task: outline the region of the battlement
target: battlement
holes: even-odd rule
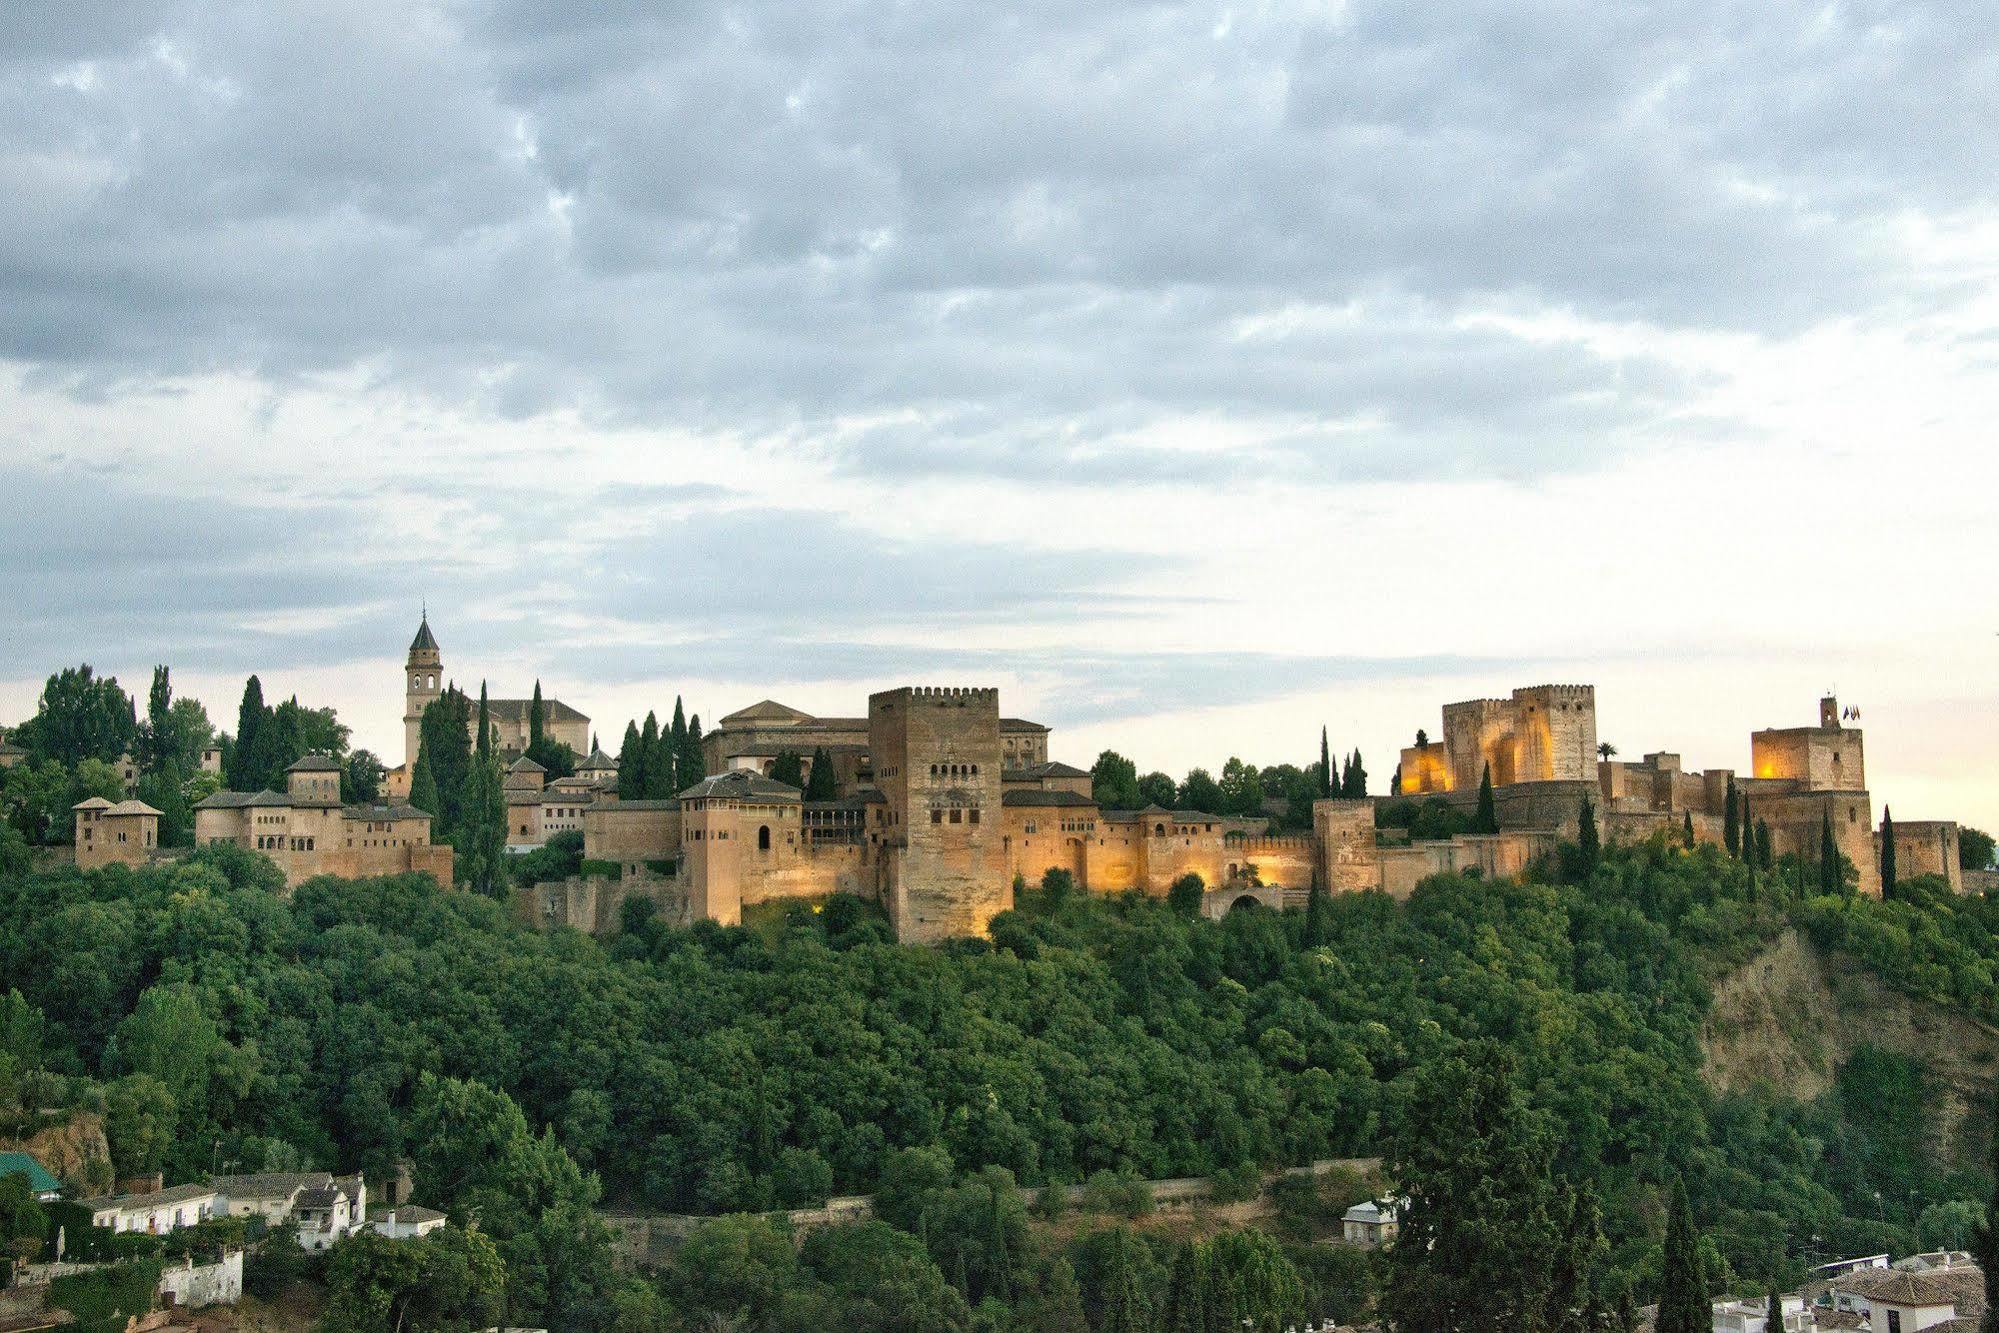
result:
[[[1270,851],[1286,851],[1310,854],[1318,848],[1318,840],[1314,835],[1296,834],[1276,835],[1251,835],[1242,839],[1239,848],[1243,852]]]
[[[989,706],[997,710],[999,689],[991,687],[920,686],[906,686],[870,694],[870,707],[902,701],[911,704],[934,704],[946,706],[951,704]]]

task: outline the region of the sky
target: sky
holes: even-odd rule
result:
[[[613,749],[627,718],[675,699],[710,719],[768,696],[820,713],[861,713],[867,691],[902,683],[998,685],[1004,710],[1054,726],[1054,754],[1081,765],[1113,746],[1147,769],[1313,760],[1321,724],[1385,786],[1395,753],[1449,701],[1552,680],[1597,685],[1600,734],[1626,757],[1672,749],[1692,768],[1746,766],[1752,728],[1810,723],[1825,690],[1862,709],[1876,807],[1999,828],[1999,530],[1990,513],[1999,470],[1999,5],[1942,2],[1298,3],[732,3],[29,0],[0,8],[0,611],[0,723],[28,715],[49,672],[85,660],[139,691],[159,661],[226,726],[249,671],[273,694],[336,706],[360,744],[401,759],[401,659],[426,604],[451,676],[517,697],[534,682],[592,716]]]

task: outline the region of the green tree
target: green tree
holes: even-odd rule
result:
[[[1327,728],[1322,724],[1321,741],[1318,768],[1316,773],[1319,797],[1325,799],[1334,796],[1333,779],[1333,771],[1330,758],[1329,738]]]
[[[1774,869],[1774,849],[1771,831],[1767,822],[1759,818],[1755,827],[1755,837],[1758,861],[1761,869],[1766,872]]]
[[[537,677],[533,686],[529,712],[529,749],[531,750],[545,739],[545,710],[540,683]]]
[[[366,1229],[335,1246],[328,1259],[325,1281],[329,1305],[324,1327],[331,1333],[459,1333],[493,1326],[505,1313],[507,1270],[492,1240],[475,1230],[446,1226],[422,1238],[395,1240]]]
[[[1961,868],[1967,870],[1980,870],[1992,867],[1994,863],[1995,842],[1992,836],[1977,829],[1966,826],[1961,828],[1959,834],[1959,859]]]
[[[231,790],[253,792],[262,790],[270,785],[269,741],[263,736],[272,714],[264,703],[260,679],[254,674],[247,679],[239,706],[236,730],[224,753],[225,780]]]
[[[1883,898],[1894,898],[1897,881],[1895,834],[1891,809],[1885,805],[1880,835],[1881,843],[1879,858]]]
[[[1999,1183],[1995,1183],[1985,1208],[1983,1220],[1977,1225],[1972,1244],[1973,1257],[1984,1272],[1999,1272]],[[1980,1324],[1980,1333],[1999,1333],[1999,1301],[1987,1305]],[[1999,1182],[1999,1134],[1994,1134],[1989,1151],[1988,1167],[1995,1180]]]
[[[1683,826],[1682,835],[1684,848],[1689,851],[1694,850],[1697,839],[1691,816],[1691,811],[1683,813]]]
[[[839,798],[839,786],[836,771],[829,752],[821,745],[815,748],[812,757],[810,775],[804,790],[804,799],[811,801],[831,801]]]
[[[75,668],[67,668],[47,678],[35,715],[15,729],[9,739],[29,750],[34,763],[53,760],[70,767],[91,758],[111,763],[133,748],[137,727],[134,703],[119,686],[115,677],[98,677],[87,663]]]
[[[769,776],[774,781],[802,790],[804,783],[802,758],[795,752],[787,749],[782,751],[776,756]]]
[[[1155,771],[1144,775],[1138,781],[1140,802],[1146,805],[1156,805],[1171,809],[1177,804],[1178,788],[1171,778],[1162,772]]]
[[[1094,1303],[1098,1311],[1096,1326],[1098,1333],[1150,1333],[1151,1312],[1140,1277],[1138,1248],[1140,1244],[1128,1229],[1118,1226],[1100,1237],[1101,1251],[1096,1265]]]
[[[1081,1291],[1072,1266],[1066,1258],[1057,1256],[1050,1263],[1043,1279],[1040,1296],[1026,1333],[1091,1333],[1084,1310]]]
[[[807,1237],[800,1253],[801,1263],[829,1288],[833,1298],[832,1318],[813,1327],[883,1331],[887,1333],[960,1333],[968,1327],[969,1315],[965,1303],[915,1238],[878,1222],[819,1228]]]
[[[699,715],[690,716],[686,743],[680,754],[677,777],[681,790],[702,780],[707,774],[702,747],[702,730]]]
[[[1595,871],[1601,859],[1601,844],[1596,810],[1590,797],[1584,796],[1579,811],[1579,823],[1578,854],[1583,875],[1587,877]]]
[[[1712,1312],[1700,1246],[1700,1238],[1693,1225],[1684,1179],[1676,1179],[1671,1197],[1663,1253],[1660,1303],[1654,1325],[1655,1333],[1711,1333]]]
[[[342,780],[342,801],[348,804],[372,804],[381,799],[382,790],[387,774],[387,767],[374,753],[366,749],[351,751],[343,765]]]
[[[175,719],[172,712],[173,698],[169,668],[163,665],[155,665],[149,692],[146,721],[139,726],[134,757],[145,774],[159,775],[180,758],[180,746],[175,735]]]
[[[148,1174],[160,1170],[173,1143],[178,1115],[173,1095],[160,1079],[141,1072],[118,1079],[105,1088],[105,1133],[114,1172],[121,1178]]]
[[[1738,790],[1732,773],[1727,780],[1725,796],[1724,832],[1723,839],[1725,848],[1731,857],[1740,857],[1742,847],[1742,825]]]
[[[1490,764],[1488,761],[1483,767],[1476,808],[1470,831],[1481,834],[1493,834],[1499,832],[1499,827]]]
[[[670,776],[658,773],[661,756],[660,736],[656,715],[650,709],[639,731],[639,748],[643,758],[639,772],[641,778],[632,795],[624,799],[659,799],[657,792],[670,782]],[[621,796],[625,791],[623,772],[619,777]]]
[[[1221,1233],[1205,1244],[1205,1275],[1208,1286],[1228,1293],[1230,1309],[1229,1329],[1246,1328],[1258,1333],[1279,1333],[1303,1320],[1305,1300],[1303,1283],[1298,1272],[1277,1243],[1260,1230],[1238,1230]]]
[[[441,804],[434,774],[426,759],[420,754],[412,773],[409,801],[411,805],[428,813],[433,816],[434,841],[442,842],[450,841],[439,817]]]
[[[1177,794],[1176,808],[1216,814],[1222,813],[1223,802],[1220,788],[1208,771],[1202,768],[1196,768],[1189,771]]]
[[[1189,873],[1176,879],[1169,888],[1167,897],[1169,908],[1182,919],[1193,920],[1199,916],[1205,892],[1205,884],[1198,873]]]
[[[1209,1333],[1204,1305],[1207,1283],[1203,1249],[1195,1242],[1183,1242],[1176,1252],[1170,1275],[1162,1314],[1161,1333]]]
[[[699,776],[681,776],[693,772],[687,763],[688,726],[681,696],[676,695],[673,713],[668,730],[674,770],[674,778],[670,786],[674,794],[699,780]]]
[[[636,723],[628,721],[618,760],[618,790],[621,800],[642,799],[646,786],[646,767],[649,755],[643,737]]]
[[[1367,796],[1368,777],[1360,751],[1356,749],[1352,754],[1343,772],[1341,795],[1347,799],[1363,799]]]
[[[678,761],[669,728],[658,727],[650,712],[647,721],[654,724],[657,734],[651,737],[646,768],[648,798],[656,800],[671,798],[678,793],[676,785]]]
[[[1846,882],[1842,860],[1834,834],[1829,807],[1822,812],[1821,840],[1818,861],[1821,894],[1836,895],[1845,892]]]
[[[1262,816],[1265,793],[1262,776],[1259,770],[1232,756],[1224,765],[1219,783],[1224,813],[1247,817]]]
[[[457,846],[464,819],[464,800],[472,767],[474,719],[472,701],[453,683],[425,707],[420,723],[418,773],[413,774],[413,795],[423,769],[429,768],[429,784],[434,786],[437,808],[431,811],[435,818],[433,839]]]
[[[482,683],[477,715],[477,741],[466,780],[461,819],[462,838],[454,845],[460,850],[459,875],[473,891],[493,898],[505,891],[506,810],[502,776],[492,742],[487,687]]]
[[[1415,1071],[1404,1098],[1402,1120],[1392,1141],[1391,1172],[1406,1197],[1397,1243],[1390,1251],[1381,1304],[1391,1326],[1398,1329],[1541,1328],[1545,1319],[1558,1233],[1553,1211],[1552,1146],[1514,1092],[1509,1054],[1493,1043],[1482,1042]]]
[[[1306,948],[1325,948],[1335,942],[1335,930],[1331,898],[1326,886],[1315,881],[1308,894],[1303,931],[1303,942]]]
[[[1139,790],[1137,769],[1133,762],[1114,751],[1106,750],[1099,755],[1092,768],[1093,796],[1100,808],[1107,810],[1126,810],[1140,808],[1142,801]]]

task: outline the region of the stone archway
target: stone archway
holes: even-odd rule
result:
[[[1234,910],[1250,910],[1260,908],[1280,912],[1284,905],[1284,891],[1281,887],[1249,884],[1238,881],[1204,893],[1201,908],[1202,917],[1218,922]]]

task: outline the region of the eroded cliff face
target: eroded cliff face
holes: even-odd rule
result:
[[[1745,1091],[1758,1086],[1795,1100],[1810,1101],[1832,1090],[1838,1069],[1863,1045],[1908,1056],[1930,1074],[1938,1099],[1932,1122],[1940,1161],[1969,1161],[1982,1156],[1999,1066],[1999,1031],[1950,1009],[1894,991],[1872,972],[1847,959],[1823,954],[1796,931],[1785,932],[1764,952],[1716,983],[1713,1007],[1703,1032],[1704,1078],[1719,1092]]]
[[[30,1153],[64,1184],[87,1196],[109,1189],[113,1177],[102,1119],[94,1113],[78,1111],[64,1122],[17,1141],[0,1141],[0,1148],[16,1149]]]

